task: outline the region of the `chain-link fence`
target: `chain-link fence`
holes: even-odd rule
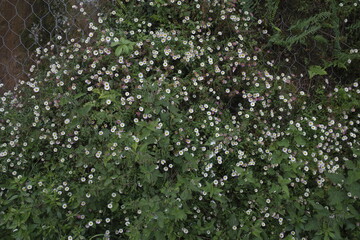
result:
[[[310,1],[294,0],[290,1],[248,0],[238,1],[242,8],[249,8],[249,11],[254,13],[257,19],[263,19],[267,24],[268,32],[263,34],[258,43],[264,53],[265,61],[273,60],[279,72],[301,76],[308,79],[298,78],[295,83],[298,88],[307,89],[311,87],[313,79],[309,80],[307,74],[310,65],[318,65],[325,66],[328,73],[340,82],[349,79],[353,79],[359,72],[358,64],[360,59],[350,52],[360,47],[360,27],[358,23],[359,15],[359,5],[349,0],[347,6],[332,4],[326,4],[321,1]],[[21,78],[26,80],[29,67],[36,62],[34,55],[37,47],[44,47],[49,44],[57,46],[77,34],[81,36],[86,32],[87,22],[95,18],[105,4],[116,2],[111,0],[0,0],[0,84],[5,85],[0,89],[0,93],[5,90],[12,89]],[[79,9],[71,8],[75,3]],[[354,62],[349,65],[350,60]]]
[[[360,46],[360,26],[359,22],[360,14],[360,6],[359,1],[350,0],[338,1],[333,0],[329,1],[316,1],[298,0],[282,1],[276,0],[272,1],[268,0],[244,0],[250,11],[267,24],[266,34],[264,34],[261,50],[267,52],[263,55],[265,61],[273,61],[275,70],[278,70],[278,74],[284,73],[297,76],[293,82],[297,88],[309,92],[317,84],[324,84],[331,89],[336,85],[350,83],[359,76],[359,71],[360,57],[358,53]],[[318,75],[311,77],[311,67],[316,66],[321,72],[326,73],[324,76]]]
[[[58,45],[75,35],[83,35],[86,31],[87,22],[95,18],[106,1],[98,0],[85,0],[81,1],[75,0],[0,0],[0,82],[1,86],[0,93],[13,88],[20,79],[26,80],[28,71],[30,66],[37,63],[34,57],[37,48],[45,47],[47,45]],[[71,7],[75,4],[80,8],[76,10]]]

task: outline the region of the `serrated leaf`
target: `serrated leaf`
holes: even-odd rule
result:
[[[190,190],[188,189],[186,189],[181,193],[180,198],[183,200],[187,200],[192,198],[192,194]]]
[[[304,230],[308,231],[317,230],[319,227],[319,222],[315,219],[310,219],[307,223],[304,228]]]
[[[311,65],[308,71],[310,78],[310,79],[315,76],[318,75],[325,75],[328,73],[320,66],[316,65],[312,65],[312,67]]]
[[[320,203],[317,203],[312,200],[309,201],[309,202],[313,207],[315,209],[320,212],[322,212],[326,210]]]
[[[321,35],[316,35],[315,37],[314,35],[314,40],[316,40],[316,41],[324,44],[328,44],[328,40]]]
[[[347,160],[346,162],[345,160],[345,165],[347,169],[355,169],[356,167],[356,166],[351,160]]]
[[[184,210],[179,208],[174,208],[172,212],[173,215],[175,219],[175,221],[179,220],[183,220],[187,218],[187,216]]]
[[[145,152],[143,153],[147,152],[148,146],[148,145],[152,143],[154,141],[145,141],[144,143],[140,145],[138,152]]]
[[[280,151],[275,151],[272,156],[272,162],[276,164],[280,164],[282,161],[283,160],[286,158],[285,155],[286,157],[285,153],[284,153]]]
[[[187,151],[186,153],[185,151],[184,156],[187,161],[193,161],[194,160],[194,156],[193,158]]]
[[[291,180],[283,178],[280,174],[278,177],[278,182],[280,185],[282,190],[287,198],[291,197],[290,196],[289,189],[287,185],[290,181]]]
[[[333,183],[340,184],[343,182],[344,178],[344,176],[340,174],[330,173],[326,172],[325,174]]]
[[[60,104],[59,102],[60,106],[62,106],[69,103],[70,102],[68,98],[64,97],[60,99]]]
[[[350,184],[359,180],[360,180],[360,170],[354,169],[356,170],[353,170],[348,172],[348,176],[347,183]]]
[[[346,197],[345,193],[342,191],[337,190],[333,188],[331,189],[329,189],[328,193],[329,197],[328,199],[330,204],[334,205],[341,204],[341,203]]]

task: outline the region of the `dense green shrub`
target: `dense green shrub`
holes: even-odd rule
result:
[[[359,222],[360,171],[358,159],[360,148],[357,136],[360,122],[358,81],[334,88],[331,92],[319,86],[313,96],[297,89],[294,83],[299,75],[274,74],[273,63],[264,64],[258,61],[266,57],[256,46],[259,36],[248,32],[262,32],[261,24],[236,1],[158,1],[119,1],[109,15],[99,16],[98,24],[90,24],[91,31],[87,38],[70,41],[58,51],[52,46],[37,51],[42,65],[31,69],[33,78],[28,82],[23,82],[15,93],[8,92],[1,99],[0,114],[0,188],[0,232],[3,239],[276,239],[356,239],[360,237]]]

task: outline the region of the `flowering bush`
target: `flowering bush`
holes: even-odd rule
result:
[[[29,82],[22,82],[16,92],[8,92],[1,99],[0,114],[0,181],[0,231],[4,239],[275,239],[356,239],[360,237],[359,224],[360,171],[358,159],[360,148],[357,136],[360,122],[359,105],[359,85],[357,81],[348,86],[339,86],[329,92],[321,87],[311,94],[298,91],[293,83],[298,75],[272,75],[272,62],[264,63],[259,61],[263,56],[248,30],[262,32],[261,22],[254,18],[236,1],[173,1],[157,0],[153,1],[119,1],[109,15],[99,15],[98,23],[90,23],[91,32],[83,39],[73,39],[59,49],[52,46],[36,51],[41,64],[30,69],[32,77]]]

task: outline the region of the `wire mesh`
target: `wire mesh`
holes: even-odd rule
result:
[[[84,36],[88,22],[95,18],[98,13],[102,11],[104,4],[116,2],[111,0],[0,0],[0,87],[0,93],[13,88],[19,80],[26,80],[28,71],[31,65],[36,63],[35,54],[38,47],[42,48],[48,45],[58,46],[73,37],[75,32],[78,36]],[[274,63],[286,63],[281,65],[280,72],[284,72],[285,75],[292,74],[299,76],[294,84],[300,89],[308,89],[313,85],[307,74],[309,64],[316,65],[324,61],[332,61],[331,57],[334,50],[334,46],[315,41],[314,38],[310,38],[313,42],[305,44],[298,44],[290,50],[282,46],[271,45],[263,55],[265,62],[272,58]],[[272,5],[277,4],[270,21],[277,25],[277,30],[290,36],[299,34],[291,31],[291,26],[302,17],[306,18],[321,12],[321,8],[306,9],[308,16],[302,16],[303,12],[298,9],[296,4],[302,1],[291,0],[293,1],[274,1]],[[267,17],[262,15],[270,5],[264,5],[264,3],[271,3],[271,1],[255,0],[243,0],[251,5],[250,11],[259,12],[257,18]],[[337,38],[341,47],[349,49],[348,43],[338,37],[329,29],[316,33],[330,41]],[[342,35],[347,35],[346,27],[351,22],[355,23],[359,16],[358,13],[347,17],[348,23],[338,23]],[[342,72],[335,68],[328,68],[328,73],[338,79],[342,79]],[[263,46],[267,45],[270,36],[277,32],[269,27],[269,33],[264,35]],[[359,46],[359,42],[352,43],[354,48]],[[81,9],[72,9],[74,3]],[[350,70],[354,72],[359,72],[355,69]],[[358,39],[355,35],[352,39]]]
[[[105,2],[101,0],[87,0],[83,1],[73,0],[0,0],[0,87],[0,93],[14,88],[19,80],[27,80],[29,69],[31,65],[36,64],[35,53],[37,48],[43,48],[49,45],[53,45],[58,46],[65,41],[69,41],[72,36],[77,35],[84,35],[86,31],[87,22],[95,18],[100,11]],[[75,4],[81,8],[76,10],[71,7]]]
[[[360,44],[360,32],[352,30],[352,24],[357,23],[360,16],[357,3],[352,5],[348,4],[348,12],[343,11],[341,15],[337,1],[302,1],[298,0],[282,1],[274,1],[250,0],[247,2],[256,3],[251,9],[258,13],[256,17],[267,20],[271,24],[268,35],[266,35],[263,46],[271,46],[264,49],[269,51],[263,55],[265,61],[272,59],[278,70],[277,74],[285,73],[285,75],[292,75],[297,77],[293,80],[293,84],[299,89],[310,92],[319,80],[325,80],[326,85],[331,89],[337,85],[349,82],[356,78],[359,72],[358,64],[359,60],[354,58],[352,63],[343,68],[329,64],[326,68],[327,75],[323,77],[319,76],[314,78],[308,77],[309,66],[314,65],[319,65],[323,66],[333,61],[339,60],[340,52],[345,53],[354,48],[359,48]],[[284,41],[304,35],[301,39],[289,47],[287,46],[269,43],[270,39],[278,34]],[[322,13],[325,17],[316,21],[310,22],[307,26],[303,28],[296,27],[301,21],[305,22],[315,16],[320,16]],[[273,15],[267,9],[275,4]],[[265,12],[273,16],[264,16]],[[331,9],[334,2],[335,4],[335,9]],[[350,61],[347,56],[345,61]],[[315,32],[310,32],[312,28]]]

